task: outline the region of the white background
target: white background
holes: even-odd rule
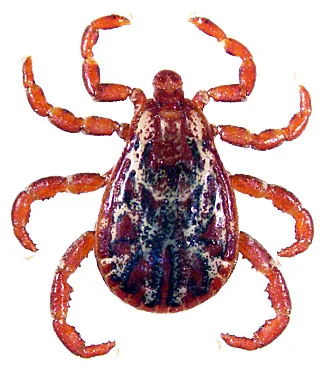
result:
[[[134,374],[218,373],[281,374],[307,370],[313,374],[323,374],[324,296],[324,204],[322,178],[324,163],[324,60],[322,54],[324,46],[323,12],[319,1],[186,1],[78,1],[13,1],[0,5],[1,51],[1,200],[1,349],[0,372],[4,374],[78,374],[101,373],[122,374],[130,370]],[[210,123],[243,125],[255,133],[268,128],[285,126],[299,105],[298,84],[303,83],[312,95],[313,113],[306,131],[299,139],[267,152],[242,149],[215,141],[226,168],[232,173],[248,173],[284,187],[296,194],[313,215],[315,224],[315,241],[307,252],[293,259],[278,259],[291,293],[293,309],[291,322],[283,334],[268,347],[252,352],[229,348],[219,337],[221,331],[250,336],[273,313],[265,291],[266,279],[251,269],[248,261],[240,259],[232,277],[216,297],[191,311],[165,316],[140,312],[124,304],[110,293],[102,281],[92,253],[71,280],[74,290],[69,319],[88,343],[116,340],[117,346],[106,356],[85,360],[72,355],[59,341],[53,331],[49,311],[49,296],[54,271],[66,248],[85,231],[93,229],[99,209],[102,191],[79,196],[60,194],[50,201],[34,203],[28,228],[40,251],[34,256],[22,248],[12,234],[10,212],[15,197],[28,184],[42,177],[87,172],[104,173],[116,163],[124,144],[117,136],[97,137],[64,133],[30,110],[21,81],[21,63],[26,56],[33,55],[36,82],[41,85],[50,103],[70,110],[78,116],[101,115],[122,122],[131,122],[132,106],[129,101],[117,103],[94,103],[83,87],[81,75],[80,38],[85,27],[95,18],[114,13],[132,17],[132,25],[116,30],[102,32],[95,53],[101,68],[103,82],[114,82],[142,88],[149,98],[152,94],[152,78],[160,69],[173,69],[182,75],[186,96],[191,98],[197,90],[237,81],[240,60],[227,55],[219,44],[186,21],[192,15],[206,16],[220,26],[229,36],[245,44],[253,55],[257,66],[258,76],[254,92],[246,103],[226,104],[210,102],[205,111]],[[293,242],[294,221],[274,208],[271,202],[238,196],[240,227],[261,242],[275,258],[277,251]]]

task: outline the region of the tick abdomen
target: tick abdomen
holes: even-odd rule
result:
[[[153,100],[149,102],[139,117],[133,134],[112,176],[112,184],[105,195],[98,225],[99,242],[97,251],[99,267],[106,282],[112,290],[126,302],[141,309],[160,312],[182,310],[192,307],[214,295],[228,278],[233,268],[237,254],[236,250],[237,230],[233,224],[235,212],[230,208],[231,200],[229,196],[225,196],[228,181],[219,159],[205,118],[192,104],[185,102],[182,109],[160,111]]]

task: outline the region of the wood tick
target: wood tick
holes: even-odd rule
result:
[[[141,310],[158,313],[177,312],[194,307],[215,295],[228,279],[234,269],[239,253],[270,281],[267,288],[276,317],[268,320],[249,338],[226,334],[221,336],[228,345],[249,350],[260,348],[270,343],[283,332],[289,321],[291,302],[284,278],[272,258],[258,242],[247,234],[239,231],[234,190],[251,196],[270,200],[276,208],[292,216],[295,221],[295,243],[279,252],[279,256],[292,257],[306,250],[313,239],[313,224],[310,214],[293,194],[281,187],[267,183],[248,175],[230,175],[223,166],[214,143],[215,135],[233,145],[266,151],[300,136],[307,124],[311,111],[311,99],[306,89],[300,85],[300,109],[285,128],[266,130],[254,135],[244,128],[228,125],[213,126],[207,120],[202,111],[210,98],[220,102],[243,102],[255,87],[256,69],[250,51],[236,40],[228,38],[220,28],[207,19],[196,17],[189,20],[199,29],[222,43],[227,53],[239,57],[242,61],[239,72],[239,83],[221,86],[197,92],[192,100],[184,98],[181,76],[171,70],[162,70],[153,78],[154,99],[147,99],[141,90],[118,84],[101,83],[99,67],[94,59],[92,50],[98,39],[99,31],[129,25],[129,20],[121,16],[111,15],[94,20],[86,29],[82,38],[83,78],[87,91],[95,101],[108,102],[130,99],[134,105],[134,116],[130,125],[95,116],[84,118],[75,117],[71,112],[48,103],[41,88],[34,81],[31,57],[27,58],[23,65],[23,81],[29,103],[37,114],[48,118],[52,124],[67,132],[81,132],[91,135],[110,135],[115,131],[127,143],[116,166],[104,174],[82,173],[66,177],[51,176],[34,182],[16,198],[12,211],[12,221],[15,235],[25,248],[35,252],[36,247],[26,230],[32,202],[51,198],[61,191],[79,194],[106,187],[95,231],[86,232],[71,245],[61,260],[55,274],[51,295],[51,310],[55,332],[64,345],[73,353],[85,358],[105,354],[115,346],[114,342],[87,346],[75,328],[66,323],[71,290],[67,280],[93,248],[101,275],[112,292],[125,302]]]

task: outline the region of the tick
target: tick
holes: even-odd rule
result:
[[[61,341],[71,352],[84,358],[107,354],[116,344],[111,342],[88,346],[74,328],[66,322],[71,290],[67,280],[93,248],[102,278],[113,293],[126,303],[144,311],[160,313],[172,313],[192,308],[215,295],[225,283],[233,272],[239,253],[269,280],[267,290],[276,316],[268,320],[249,338],[226,334],[221,336],[228,345],[249,350],[260,348],[270,343],[281,334],[288,324],[291,307],[290,296],[284,279],[272,258],[260,243],[247,234],[239,231],[235,194],[235,190],[253,197],[269,199],[276,208],[292,216],[295,221],[295,243],[277,253],[283,257],[292,257],[306,250],[313,239],[313,225],[311,216],[294,195],[282,187],[269,184],[255,177],[240,174],[232,175],[225,170],[214,144],[214,137],[218,136],[224,141],[240,147],[251,147],[257,150],[268,150],[299,137],[307,125],[311,110],[311,99],[306,89],[300,85],[300,109],[285,128],[266,130],[254,135],[244,128],[228,125],[213,126],[204,116],[203,110],[210,98],[220,102],[243,102],[251,93],[255,85],[256,70],[251,53],[239,42],[230,38],[217,26],[207,19],[196,17],[189,20],[197,28],[221,42],[228,54],[236,56],[242,60],[239,72],[239,83],[214,87],[206,91],[198,91],[192,100],[184,98],[181,77],[173,71],[165,70],[158,72],[153,81],[153,99],[148,99],[140,89],[132,89],[126,85],[101,83],[99,67],[94,59],[92,50],[98,39],[99,30],[113,29],[130,23],[128,19],[113,14],[93,21],[86,29],[82,38],[83,78],[87,91],[95,101],[108,102],[130,99],[134,106],[134,116],[130,124],[121,124],[111,119],[94,116],[81,119],[68,111],[48,103],[41,88],[34,81],[31,57],[27,58],[23,65],[23,81],[29,103],[36,114],[48,118],[52,124],[67,132],[81,132],[91,135],[111,135],[114,131],[127,143],[117,164],[105,174],[81,173],[66,177],[52,176],[35,181],[17,196],[12,209],[12,221],[15,235],[25,248],[34,252],[37,250],[26,229],[32,202],[51,198],[61,191],[77,194],[93,191],[105,187],[104,194],[95,230],[86,232],[72,244],[62,258],[56,271],[52,287],[50,303],[54,330]]]

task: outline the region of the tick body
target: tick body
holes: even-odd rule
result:
[[[217,292],[230,275],[237,257],[237,216],[233,193],[226,173],[219,158],[213,142],[213,131],[200,110],[179,91],[178,97],[171,91],[171,101],[160,103],[154,100],[148,100],[131,125],[130,133],[131,137],[111,177],[112,183],[107,187],[96,231],[98,241],[95,248],[95,252],[102,275],[112,291],[132,305],[145,310],[160,312],[177,311],[192,307],[205,300]],[[180,77],[171,71],[162,71],[157,76],[154,82],[159,79],[181,81]]]
[[[254,88],[256,73],[255,65],[249,51],[237,41],[229,38],[220,28],[205,18],[191,18],[190,22],[223,44],[227,53],[240,57],[242,61],[239,73],[239,83],[214,87],[206,91],[199,91],[192,100],[184,98],[181,77],[173,71],[161,70],[153,80],[154,96],[148,100],[141,90],[118,84],[101,83],[99,67],[93,57],[92,49],[97,41],[100,29],[110,29],[130,24],[126,18],[114,15],[95,20],[86,29],[82,38],[83,78],[87,91],[97,101],[113,101],[130,99],[134,105],[134,116],[130,125],[95,116],[79,118],[67,110],[49,105],[42,90],[34,81],[31,57],[27,58],[23,67],[24,84],[31,107],[39,115],[48,117],[51,123],[64,131],[98,135],[111,135],[114,131],[127,142],[117,165],[103,175],[91,173],[82,173],[67,177],[54,176],[37,180],[17,196],[12,211],[12,220],[15,234],[23,246],[32,251],[37,251],[26,230],[32,201],[54,197],[59,192],[83,193],[106,187],[95,230],[87,232],[74,242],[63,256],[55,274],[51,295],[51,308],[54,329],[62,343],[73,353],[85,358],[105,354],[116,345],[112,342],[95,345],[87,345],[76,330],[66,322],[71,290],[67,280],[93,248],[100,273],[111,291],[125,302],[141,310],[161,313],[182,311],[196,306],[216,294],[229,278],[236,264],[239,253],[250,261],[254,268],[266,276],[269,282],[267,290],[276,314],[275,318],[269,320],[249,338],[222,334],[223,341],[234,347],[252,350],[265,346],[278,337],[288,324],[291,307],[290,297],[283,277],[272,258],[260,244],[246,233],[239,231],[234,190],[259,198],[269,199],[274,206],[295,219],[295,243],[279,252],[280,256],[292,257],[306,250],[313,239],[313,224],[310,214],[293,194],[278,186],[269,184],[254,177],[245,175],[232,175],[225,170],[214,144],[214,137],[219,135],[222,140],[237,146],[267,150],[298,137],[306,127],[311,110],[310,98],[306,89],[300,86],[300,110],[292,117],[287,126],[280,129],[270,129],[255,135],[238,126],[224,125],[214,126],[204,117],[203,110],[211,97],[216,101],[244,101]]]

